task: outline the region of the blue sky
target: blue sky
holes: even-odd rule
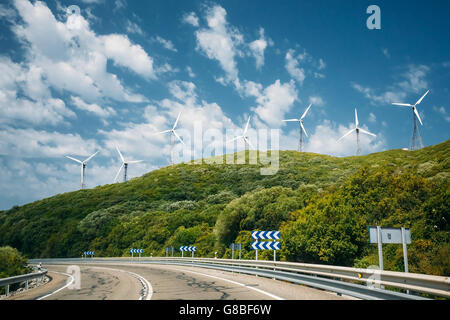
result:
[[[115,146],[119,146],[126,158],[145,161],[129,167],[128,176],[134,177],[166,165],[170,160],[170,136],[153,134],[171,127],[180,110],[179,134],[188,142],[196,121],[205,129],[213,128],[225,134],[226,130],[243,128],[249,116],[252,130],[271,128],[281,129],[280,149],[297,149],[298,126],[280,120],[299,117],[309,104],[314,103],[304,122],[309,137],[305,141],[306,151],[339,156],[354,155],[356,141],[351,136],[336,143],[337,139],[353,127],[355,107],[362,127],[376,134],[376,138],[362,136],[362,150],[364,154],[409,146],[412,130],[412,112],[407,108],[391,106],[392,102],[415,103],[426,91],[431,90],[418,108],[424,124],[420,128],[425,146],[439,143],[449,139],[450,117],[449,94],[450,72],[450,3],[446,1],[196,1],[173,1],[89,0],[53,1],[3,0],[0,4],[0,165],[3,174],[0,183],[0,209],[5,209],[56,194],[79,189],[79,165],[63,156],[69,155],[83,160],[94,152],[100,151],[87,165],[87,187],[112,183],[121,164]],[[381,30],[369,30],[366,26],[367,6],[377,4],[381,11]],[[75,4],[81,12],[67,10]]]

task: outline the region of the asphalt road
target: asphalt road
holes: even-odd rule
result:
[[[345,300],[353,298],[339,296],[335,293],[327,292],[299,285],[266,278],[214,270],[195,267],[141,264],[86,264],[80,265],[79,290],[76,286],[77,282],[73,282],[67,287],[67,279],[72,280],[69,276],[68,265],[42,265],[49,270],[49,276],[53,278],[49,283],[9,298],[10,299],[75,300],[135,300],[139,299],[156,300],[279,300]]]

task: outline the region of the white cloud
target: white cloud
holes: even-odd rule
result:
[[[2,154],[10,156],[19,156],[23,158],[32,157],[58,157],[71,154],[84,155],[90,155],[99,147],[96,141],[92,139],[84,140],[79,134],[65,134],[57,132],[50,132],[42,130],[28,129],[18,129],[7,127],[0,131],[0,149]]]
[[[257,93],[256,101],[258,105],[255,107],[251,108],[258,116],[262,120],[271,127],[280,127],[285,115],[291,108],[293,104],[297,99],[298,94],[293,81],[287,83],[281,84],[280,80],[276,80],[273,84],[267,87],[261,92],[259,93],[260,87],[253,84],[253,90],[256,95]]]
[[[382,51],[383,55],[387,58],[389,59],[390,58],[390,54],[387,48],[383,48]]]
[[[189,77],[193,78],[196,77],[196,76],[191,67],[189,66],[187,66],[186,68],[187,74],[188,72]]]
[[[101,118],[107,118],[116,115],[116,114],[115,110],[111,107],[107,107],[103,108],[101,107],[97,104],[89,104],[82,100],[81,98],[77,97],[71,96],[71,103],[79,109],[82,110],[92,113],[96,115]]]
[[[156,78],[156,74],[153,65],[153,59],[143,49],[140,45],[134,44],[124,35],[114,34],[98,36],[90,29],[89,22],[80,15],[69,15],[64,22],[57,20],[47,6],[42,2],[38,1],[33,4],[25,0],[15,0],[14,4],[24,23],[19,22],[11,28],[23,45],[28,63],[39,67],[48,84],[58,90],[65,90],[75,94],[90,102],[102,99],[111,98],[118,101],[130,101],[134,102],[145,101],[142,96],[134,94],[124,87],[117,76],[107,71],[107,65],[108,59],[115,64],[148,79]]]
[[[372,123],[376,123],[376,118],[375,113],[374,115],[371,111],[369,114],[369,119],[368,121]]]
[[[199,20],[195,13],[194,12],[190,12],[190,13],[184,15],[182,21],[183,19],[183,22],[190,24],[196,27],[200,26],[199,25]]]
[[[299,85],[302,85],[306,77],[305,75],[305,71],[304,69],[299,67],[299,58],[295,58],[295,52],[293,49],[289,49],[285,57],[285,67],[291,77],[295,79]]]
[[[323,100],[320,96],[310,96],[309,99],[309,103],[314,105],[317,106],[323,106],[325,104]]]
[[[450,122],[450,117],[447,113],[446,109],[442,106],[441,107],[433,106],[433,110],[441,114],[444,118],[446,122]]]
[[[351,85],[354,89],[364,94],[365,97],[370,100],[373,105],[382,104],[390,104],[393,102],[413,103],[424,93],[428,86],[426,79],[426,77],[431,69],[424,65],[409,65],[406,69],[400,76],[402,80],[396,82],[381,93],[377,93],[375,89],[369,87],[365,87],[359,84],[352,82]],[[411,97],[413,101],[404,101],[411,94],[415,94],[415,97]]]
[[[250,43],[249,45],[251,52],[251,53],[254,57],[256,62],[256,68],[259,69],[264,65],[264,52],[268,45],[269,46],[273,46],[273,41],[270,39],[266,39],[264,35],[264,29],[260,28],[259,32],[260,36],[260,38]]]
[[[4,57],[0,57],[0,108],[1,114],[0,123],[14,123],[18,120],[22,120],[32,124],[48,124],[55,125],[64,122],[66,118],[75,118],[76,116],[65,104],[61,99],[52,98],[49,90],[42,78],[42,69],[32,65],[28,67],[13,62],[8,58]]]
[[[226,11],[220,6],[215,6],[208,9],[206,16],[208,28],[201,29],[196,32],[197,44],[197,49],[205,54],[210,59],[217,60],[226,74],[226,82],[232,82],[238,79],[238,74],[237,65],[234,57],[241,54],[237,48],[235,47],[243,42],[243,37],[236,29],[229,26],[226,20]]]
[[[163,45],[163,47],[171,51],[176,52],[178,51],[175,47],[173,43],[169,40],[167,40],[159,36],[157,36],[153,38],[153,41],[155,41]]]
[[[144,33],[140,26],[133,22],[129,20],[127,20],[126,25],[126,29],[128,33],[141,35],[142,37],[144,34]]]
[[[354,127],[354,123],[347,126],[340,125],[336,127],[330,120],[324,120],[321,124],[317,125],[306,141],[305,151],[323,154],[327,154],[335,156],[348,156],[356,154],[356,135],[354,133],[337,142],[337,140]],[[377,134],[376,138],[364,134],[360,134],[360,143],[362,154],[365,154],[380,151],[385,147],[385,139],[381,134]],[[362,128],[368,130],[364,125]]]

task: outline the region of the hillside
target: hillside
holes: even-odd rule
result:
[[[265,176],[260,174],[261,165],[203,164],[181,164],[157,170],[126,182],[62,194],[0,212],[0,246],[10,245],[30,257],[57,257],[80,256],[84,250],[96,251],[96,256],[127,256],[131,247],[144,249],[144,255],[163,255],[166,246],[196,245],[200,256],[213,256],[217,250],[219,257],[230,257],[229,243],[236,242],[244,243],[243,258],[254,258],[254,252],[249,249],[251,230],[282,230],[282,249],[276,256],[284,260],[366,267],[378,263],[376,246],[368,244],[367,226],[372,225],[411,227],[413,243],[408,246],[410,272],[450,275],[449,221],[450,195],[450,140],[443,143],[416,151],[393,150],[357,157],[338,158],[322,155],[289,151],[280,151],[280,167],[277,174]],[[385,269],[403,270],[402,248],[398,245],[384,245]],[[272,252],[259,253],[259,258],[271,258]]]

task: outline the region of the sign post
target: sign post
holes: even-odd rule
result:
[[[192,258],[194,258],[194,253],[197,249],[196,247],[190,246],[180,246],[179,249],[180,250],[182,254],[182,259],[184,256],[184,251],[191,251],[192,253]]]
[[[382,240],[381,227],[377,226],[377,238],[378,248],[379,262],[379,266],[380,270],[382,270],[384,269],[383,262],[382,242]]]
[[[383,270],[383,258],[382,245],[383,243],[398,244],[402,244],[403,248],[404,266],[405,272],[408,272],[407,244],[411,244],[411,236],[410,229],[404,228],[383,228],[379,226],[373,227],[369,226],[369,243],[378,243],[379,266],[379,270]],[[407,290],[408,295],[410,290]]]

